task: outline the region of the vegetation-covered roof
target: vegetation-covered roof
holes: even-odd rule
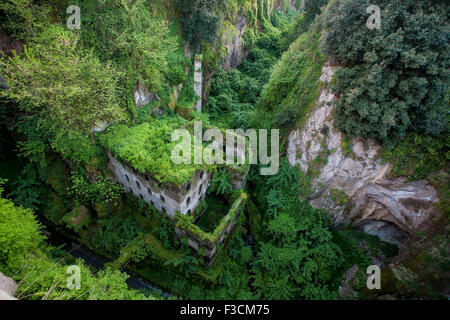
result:
[[[172,117],[160,119],[152,119],[139,125],[130,127],[122,124],[111,127],[100,139],[101,143],[112,152],[112,154],[120,160],[128,162],[133,167],[140,172],[145,174],[149,174],[162,183],[173,183],[179,185],[184,184],[192,180],[196,170],[204,169],[204,165],[184,164],[176,164],[172,162],[171,155],[172,148],[179,142],[171,142],[171,136],[174,130],[182,128],[192,131],[193,123],[178,117]]]

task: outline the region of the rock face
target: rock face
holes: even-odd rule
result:
[[[197,112],[201,112],[202,110],[202,89],[203,85],[202,66],[202,56],[198,54],[195,58],[194,63],[194,91],[196,96],[198,100],[196,101],[195,108]]]
[[[336,225],[346,224],[352,221],[366,232],[377,236],[384,241],[399,245],[427,219],[434,213],[433,204],[438,201],[436,191],[426,180],[407,182],[405,178],[389,179],[388,175],[392,167],[389,163],[384,163],[376,157],[381,146],[374,139],[346,139],[342,133],[334,127],[333,114],[337,98],[328,87],[335,70],[330,64],[326,63],[323,68],[320,80],[323,84],[318,100],[302,129],[297,129],[291,132],[288,141],[287,155],[291,165],[300,165],[301,170],[305,172],[309,171],[313,178],[312,183],[313,193],[308,199],[313,207],[325,209],[333,215],[333,219]]]
[[[97,121],[96,125],[91,130],[91,132],[101,132],[105,131],[108,127],[109,126],[109,122],[104,120],[99,120],[101,121]]]
[[[157,100],[160,101],[160,99],[157,94],[154,93],[149,91],[145,86],[145,85],[140,82],[139,81],[136,85],[134,92],[135,101],[137,108],[142,107],[148,104],[149,102]]]
[[[12,54],[12,51],[15,51],[19,56],[23,51],[24,41],[20,40],[14,39],[8,36],[4,30],[0,27],[0,50],[6,53],[7,54]]]
[[[5,276],[0,272],[0,300],[15,300],[17,299],[13,297],[17,289],[17,285],[15,281],[14,280],[10,278]]]
[[[158,181],[148,175],[141,174],[128,165],[117,160],[109,152],[108,155],[110,161],[108,166],[114,174],[115,178],[123,187],[125,191],[134,194],[153,206],[158,210],[166,213],[172,219],[177,211],[183,214],[189,214],[193,213],[195,209],[206,196],[206,192],[210,184],[211,175],[206,172],[201,171],[197,171],[191,182],[182,186],[178,186],[166,184],[162,184]]]
[[[238,14],[236,17],[234,24],[233,22],[234,29],[232,33],[226,31],[222,36],[222,42],[227,51],[227,53],[221,65],[227,71],[231,69],[235,68],[241,64],[243,60],[247,55],[249,51],[244,48],[243,38],[247,27],[247,18]],[[280,10],[283,5],[283,0],[275,0],[269,4],[269,12],[270,14],[275,10]],[[290,6],[292,10],[297,10],[296,5],[294,0],[284,4]]]

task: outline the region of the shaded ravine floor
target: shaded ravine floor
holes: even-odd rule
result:
[[[48,237],[47,241],[54,246],[58,246],[65,245],[65,251],[75,258],[82,259],[84,263],[99,270],[104,269],[106,263],[111,262],[111,261],[97,254],[80,244],[75,243],[60,233],[47,227],[46,226]],[[165,299],[169,299],[173,296],[159,287],[127,271],[121,271],[129,276],[126,282],[130,288],[143,291],[148,290],[157,292]]]

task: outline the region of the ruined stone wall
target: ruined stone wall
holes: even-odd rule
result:
[[[113,172],[117,181],[121,183],[125,191],[132,193],[141,198],[148,203],[154,206],[160,211],[165,212],[171,219],[177,211],[183,214],[191,214],[205,196],[210,180],[209,174],[205,171],[200,171],[196,172],[194,179],[189,183],[182,186],[164,185],[160,184],[149,176],[138,173],[126,164],[119,161],[110,154],[108,154],[110,160],[109,167]]]

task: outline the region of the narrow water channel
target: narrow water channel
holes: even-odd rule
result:
[[[100,270],[104,268],[106,262],[110,262],[109,260],[93,252],[84,246],[75,243],[60,233],[47,227],[46,232],[48,236],[47,240],[51,245],[58,246],[65,245],[65,250],[72,256],[83,260],[88,265]],[[153,284],[129,272],[122,271],[130,277],[126,281],[129,287],[138,290],[153,290],[159,293],[164,299],[169,299],[172,295]]]

